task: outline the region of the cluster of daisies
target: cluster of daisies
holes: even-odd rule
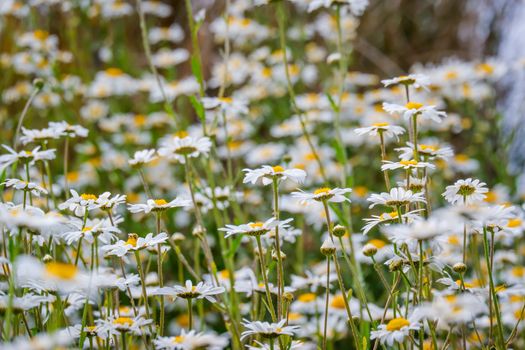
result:
[[[409,74],[388,79],[350,70],[351,47],[368,0],[228,0],[215,18],[189,0],[183,3],[185,24],[167,23],[176,9],[167,2],[108,0],[1,0],[0,32],[13,40],[0,57],[6,79],[2,86],[0,177],[0,349],[277,349],[517,349],[525,347],[524,209],[518,205],[525,195],[525,177],[510,177],[497,145],[489,143],[495,124],[493,84],[503,76],[523,69],[523,62],[510,67],[492,59],[469,62],[451,58],[438,65],[416,65]],[[201,52],[203,32],[217,56],[209,62]],[[48,16],[56,16],[58,22],[46,29],[33,29]],[[126,30],[138,37],[126,41]]]

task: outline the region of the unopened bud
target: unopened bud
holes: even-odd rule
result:
[[[39,78],[37,78],[33,80],[33,85],[39,90],[41,90],[44,86],[44,80]]]
[[[336,252],[336,248],[334,244],[330,238],[327,238],[323,243],[320,249],[321,253],[326,256],[328,256],[332,255]]]
[[[202,226],[198,225],[196,226],[195,226],[192,232],[193,235],[196,236],[203,236],[205,232],[205,230]]]
[[[347,232],[346,228],[344,226],[340,225],[335,225],[337,226],[333,227],[332,232],[336,237],[340,237],[344,236]]]
[[[45,263],[48,263],[54,260],[52,256],[48,254],[47,254],[43,257],[42,261]]]
[[[285,292],[283,295],[283,299],[287,301],[288,302],[290,302],[294,300],[294,296],[293,293],[289,292]]]
[[[175,243],[176,244],[185,240],[185,236],[182,233],[178,232],[176,233],[174,233],[171,238]]]
[[[276,250],[272,250],[272,258],[274,261],[278,261],[279,259],[278,254],[277,256],[277,252]],[[283,260],[287,259],[286,258],[286,254],[281,251],[280,254],[280,258]]]
[[[401,259],[396,259],[391,262],[389,266],[389,270],[392,272],[400,270],[402,268],[403,262]]]
[[[362,252],[364,256],[370,257],[374,256],[377,252],[377,248],[375,245],[368,243],[362,248]]]
[[[467,266],[463,263],[461,262],[459,262],[453,265],[453,270],[457,273],[463,274],[467,270]]]

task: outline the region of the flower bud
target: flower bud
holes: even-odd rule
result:
[[[33,80],[33,84],[36,89],[41,90],[44,86],[44,80],[39,78],[37,78]]]
[[[278,261],[279,260],[278,257],[277,252],[276,250],[272,250],[272,258],[274,261]],[[286,259],[286,254],[281,251],[280,254],[281,259],[284,260]]]
[[[453,265],[453,270],[457,273],[463,274],[467,270],[467,266],[463,263],[461,262],[459,262]]]
[[[402,268],[403,262],[401,259],[396,259],[391,262],[389,266],[389,270],[392,272],[400,270]]]
[[[181,233],[179,232],[175,232],[171,237],[175,244],[178,244],[184,240],[185,240],[185,236]]]
[[[330,238],[327,238],[323,243],[320,249],[321,253],[326,256],[328,256],[332,255],[336,252],[336,248],[334,244]]]
[[[337,226],[333,227],[332,232],[336,237],[340,237],[344,236],[347,232],[346,228],[344,226],[340,225],[335,225]]]
[[[377,252],[377,248],[375,245],[368,243],[362,248],[362,252],[364,256],[370,257],[374,256]]]
[[[42,261],[45,263],[48,263],[54,260],[52,256],[48,254],[47,254],[43,257]]]
[[[290,302],[294,300],[294,296],[293,293],[289,292],[285,292],[283,295],[283,299],[290,303]]]
[[[196,236],[203,236],[205,234],[205,230],[202,226],[198,225],[196,226],[195,226],[192,232],[193,235]]]

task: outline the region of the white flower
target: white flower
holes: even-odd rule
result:
[[[116,239],[115,234],[121,232],[118,228],[111,225],[108,219],[93,221],[87,221],[85,225],[82,221],[74,221],[68,224],[73,226],[75,230],[65,232],[61,235],[68,245],[70,245],[74,242],[78,242],[78,240],[82,238],[87,242],[92,244],[97,237],[101,242],[106,243]]]
[[[119,335],[122,333],[131,333],[135,335],[140,335],[144,332],[142,328],[152,323],[152,320],[148,320],[142,317],[138,316],[133,318],[127,317],[119,317],[111,316],[107,319],[101,319],[97,320],[97,324],[99,327],[99,334],[109,333],[112,335]]]
[[[219,350],[226,348],[228,346],[229,342],[227,338],[220,336],[212,332],[201,332],[197,333],[195,330],[187,331],[182,328],[180,335],[172,337],[158,337],[154,342],[156,349],[161,350],[196,350],[200,349]]]
[[[390,114],[402,114],[405,119],[410,119],[413,117],[420,117],[424,119],[429,119],[439,123],[446,117],[446,113],[442,111],[438,111],[435,106],[424,106],[423,104],[416,102],[409,102],[405,105],[400,105],[388,103],[384,102],[383,105],[383,109]]]
[[[414,193],[410,190],[406,190],[400,187],[397,188],[392,188],[389,193],[384,192],[380,194],[372,194],[367,200],[372,203],[369,208],[372,208],[376,205],[380,204],[396,208],[405,205],[416,202],[426,203],[423,193]]]
[[[168,240],[168,236],[164,231],[155,236],[153,233],[149,233],[144,237],[139,237],[135,234],[128,234],[128,238],[127,241],[119,240],[114,244],[102,246],[102,250],[106,252],[107,255],[115,255],[119,257],[123,257],[125,255],[130,251],[136,251],[154,247],[155,248],[160,244],[164,243]]]
[[[438,217],[432,217],[426,220],[415,220],[411,223],[407,225],[403,224],[392,225],[382,228],[382,230],[389,238],[392,242],[400,244],[405,243],[410,243],[416,240],[428,240],[440,236],[449,234],[456,227],[455,222],[448,221]]]
[[[22,135],[19,140],[25,145],[32,142],[35,143],[39,143],[47,141],[53,139],[57,139],[64,134],[59,131],[51,128],[37,129],[27,129],[22,127]]]
[[[299,184],[303,183],[306,176],[306,172],[301,169],[285,169],[280,166],[274,166],[264,165],[260,168],[254,169],[242,169],[246,173],[242,183],[248,183],[255,184],[260,178],[263,185],[268,185],[272,183],[274,179],[289,179]]]
[[[71,125],[64,121],[61,122],[50,122],[49,125],[49,129],[50,129],[62,135],[66,135],[69,137],[87,137],[89,130],[79,125]]]
[[[166,295],[179,297],[185,299],[206,299],[211,302],[215,302],[217,300],[212,296],[224,293],[225,288],[221,286],[217,287],[205,282],[200,282],[194,287],[191,280],[186,280],[185,285],[181,286],[166,287],[158,288],[151,293],[151,295]]]
[[[269,232],[273,229],[279,226],[281,228],[285,229],[288,227],[288,223],[294,219],[290,219],[292,218],[283,221],[279,221],[272,217],[264,222],[251,222],[247,224],[237,225],[228,225],[224,228],[220,228],[219,231],[223,231],[226,232],[225,239],[233,235],[241,234],[245,234],[251,236],[260,236],[265,234]]]
[[[396,85],[400,84],[405,85],[411,85],[417,88],[422,88],[428,91],[428,86],[430,85],[430,81],[428,77],[422,74],[411,74],[409,75],[401,76],[383,80],[380,82],[386,87],[392,85]]]
[[[486,194],[488,190],[485,183],[477,179],[468,178],[466,179],[461,179],[455,182],[454,185],[447,186],[445,191],[442,195],[447,201],[453,205],[458,204],[469,205],[481,202],[486,198]]]
[[[393,137],[395,136],[398,140],[398,136],[404,133],[405,129],[402,127],[394,125],[390,125],[389,123],[385,122],[378,122],[380,123],[375,123],[371,126],[367,127],[357,128],[353,131],[359,135],[363,135],[367,134],[371,136],[377,136],[379,133],[388,137]]]
[[[94,194],[82,193],[80,196],[75,190],[71,189],[70,192],[73,196],[67,200],[59,205],[58,207],[61,211],[66,209],[73,212],[75,216],[81,217],[85,215],[86,211],[89,211],[98,208],[98,205],[96,203],[97,198]]]
[[[157,152],[153,149],[146,149],[148,150],[143,150],[135,152],[133,158],[127,161],[132,166],[137,166],[135,167],[141,166],[150,162],[156,159],[155,152]]]
[[[394,212],[383,213],[379,215],[371,215],[371,217],[363,219],[367,224],[362,228],[363,234],[366,234],[376,226],[382,224],[389,224],[399,222],[399,215],[397,211],[392,211]],[[416,213],[422,210],[415,210],[410,212],[402,214],[403,222],[407,220],[411,221],[419,217]]]
[[[428,159],[432,159],[437,158],[442,159],[446,159],[450,158],[454,156],[454,152],[452,148],[447,146],[441,146],[438,144],[426,144],[418,143],[417,148],[419,155],[428,157]],[[395,148],[395,151],[400,152],[399,157],[403,160],[410,160],[414,158],[414,144],[410,142],[406,142],[407,146],[403,147]]]
[[[332,189],[327,187],[317,189],[312,193],[302,192],[304,191],[294,192],[291,193],[292,197],[299,199],[301,204],[305,204],[311,201],[323,202],[321,201],[335,202],[337,203],[346,201],[350,202],[350,199],[344,196],[346,193],[350,193],[352,190],[349,188],[336,188]]]
[[[284,319],[277,323],[272,323],[257,321],[251,321],[245,320],[241,323],[246,329],[241,335],[241,340],[252,335],[259,335],[263,338],[269,339],[273,339],[283,335],[293,336],[295,331],[299,329],[299,326],[285,326],[286,321],[288,320]]]
[[[169,202],[163,199],[148,199],[146,204],[128,204],[128,210],[132,213],[138,213],[142,212],[146,213],[162,211],[166,210],[170,208],[181,207],[188,207],[192,205],[191,200],[184,199],[180,198],[176,198]]]
[[[40,151],[40,146],[35,147],[32,151],[23,151],[17,152],[10,147],[5,145],[1,146],[9,152],[9,153],[0,156],[0,171],[2,171],[9,166],[18,160],[22,160],[27,162],[31,165],[40,160],[51,160],[55,158],[55,149]]]
[[[432,169],[436,167],[432,164],[427,162],[419,162],[415,160],[403,160],[396,162],[388,161],[384,160],[382,165],[381,168],[382,171],[391,170],[401,169],[401,168],[405,170],[427,168]]]
[[[102,210],[108,211],[113,209],[114,207],[126,202],[126,195],[122,195],[116,194],[115,196],[111,197],[111,193],[109,192],[104,192],[103,194],[99,195],[95,202],[96,205]]]
[[[159,155],[168,159],[175,159],[181,163],[185,163],[185,157],[194,158],[199,156],[200,154],[207,155],[212,145],[211,140],[207,137],[198,137],[184,136],[182,137],[176,136],[163,140],[162,144],[158,151]]]
[[[22,180],[16,179],[6,179],[6,181],[0,184],[1,185],[5,185],[7,188],[12,187],[18,190],[21,190],[29,192],[34,195],[36,196],[40,196],[42,194],[46,194],[49,192],[37,184],[31,182],[27,182]]]
[[[390,320],[387,324],[379,325],[378,330],[372,331],[370,339],[379,339],[381,344],[385,344],[390,347],[394,346],[394,342],[403,342],[405,338],[409,335],[410,331],[415,330],[419,330],[422,325],[414,320],[399,317]]]

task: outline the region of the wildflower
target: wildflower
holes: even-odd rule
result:
[[[260,236],[265,234],[269,232],[277,227],[285,229],[289,226],[286,224],[293,220],[289,219],[283,221],[279,221],[272,217],[264,222],[251,222],[247,224],[237,225],[228,225],[224,228],[220,228],[219,231],[223,231],[226,232],[225,239],[233,235],[244,234],[250,236]]]
[[[148,199],[146,204],[128,204],[128,210],[132,213],[138,213],[143,212],[147,214],[151,212],[157,212],[164,211],[171,208],[182,207],[190,207],[192,204],[191,200],[184,199],[180,198],[176,198],[169,202],[163,199]]]
[[[136,335],[140,335],[144,332],[143,328],[148,325],[152,323],[152,321],[139,316],[133,318],[129,317],[119,317],[111,316],[106,319],[98,320],[98,325],[100,329],[100,333],[109,333],[112,335],[119,335],[122,333],[130,333]]]
[[[97,198],[94,194],[86,193],[82,193],[80,196],[75,190],[71,189],[70,192],[72,197],[67,200],[59,205],[58,207],[61,211],[66,209],[73,212],[75,216],[82,217],[85,215],[87,211],[90,211],[99,207],[99,206],[96,202]]]
[[[288,179],[300,184],[303,183],[306,176],[306,172],[301,169],[285,169],[280,166],[272,166],[264,165],[260,168],[256,169],[242,169],[246,173],[242,183],[250,183],[255,184],[260,178],[263,185],[268,185],[272,183],[274,179],[279,179],[283,180]]]
[[[129,164],[134,167],[140,167],[155,160],[156,159],[155,152],[157,152],[153,149],[146,149],[148,150],[143,150],[135,152],[133,158],[129,160],[128,161]]]
[[[424,197],[423,193],[413,193],[412,191],[399,187],[395,188],[392,188],[389,193],[383,192],[380,194],[372,194],[367,200],[372,203],[369,208],[373,208],[374,206],[379,204],[389,206],[395,208],[412,203],[418,202],[425,203],[426,201]]]
[[[404,133],[405,129],[402,127],[394,125],[390,125],[389,123],[385,122],[379,122],[372,125],[368,127],[357,128],[353,131],[359,135],[363,135],[367,134],[371,136],[377,136],[379,133],[388,137],[394,137],[398,138],[398,136]]]
[[[109,192],[104,192],[103,194],[99,195],[97,199],[95,201],[96,206],[102,210],[107,211],[111,211],[117,206],[121,204],[126,202],[126,195],[122,195],[116,194],[115,196],[111,197],[111,193]]]
[[[385,344],[390,347],[394,346],[394,342],[402,343],[412,330],[417,330],[421,327],[420,323],[410,319],[406,319],[402,317],[398,317],[390,320],[387,324],[383,324],[379,325],[377,330],[371,332],[371,339],[377,339],[382,343],[380,344]]]
[[[213,332],[208,331],[206,332],[196,332],[195,330],[187,331],[182,329],[179,335],[171,337],[159,337],[153,341],[157,350],[178,350],[185,349],[192,350],[203,349],[218,350],[226,348],[229,343],[225,337],[219,336]]]
[[[470,205],[478,203],[483,201],[486,197],[486,193],[488,193],[488,189],[486,188],[486,184],[477,179],[468,178],[466,179],[462,179],[455,182],[454,185],[447,186],[445,191],[442,195],[447,201],[453,205],[457,204]]]
[[[423,168],[432,169],[436,167],[432,164],[427,162],[422,162],[418,161],[411,159],[413,160],[401,160],[397,162],[393,162],[384,160],[382,165],[381,168],[382,171],[391,170],[402,169],[406,170],[417,169],[425,169]]]
[[[408,102],[405,106],[389,103],[383,103],[383,109],[390,114],[402,114],[405,119],[410,119],[413,117],[420,117],[427,120],[431,120],[440,123],[442,119],[446,117],[446,113],[442,111],[438,111],[435,106],[424,106],[423,104],[416,102]]]
[[[128,234],[128,238],[126,241],[120,240],[113,244],[106,245],[102,247],[102,250],[106,252],[107,255],[115,255],[119,257],[123,257],[125,255],[130,251],[137,251],[149,248],[156,247],[160,244],[165,243],[168,239],[168,234],[162,232],[157,235],[152,234],[154,233],[149,233],[144,237],[140,237],[135,234]]]
[[[390,79],[385,79],[380,82],[386,87],[393,85],[401,85],[412,86],[415,88],[422,88],[428,90],[430,83],[430,79],[426,76],[422,74],[411,74],[409,75],[401,76]]]
[[[186,280],[185,285],[181,286],[165,287],[159,288],[152,292],[152,295],[164,295],[173,296],[185,299],[205,299],[211,302],[216,302],[214,296],[220,294],[224,293],[225,288],[221,286],[217,287],[205,282],[200,282],[196,285],[193,285],[191,280]]]
[[[363,219],[367,224],[362,228],[363,234],[366,234],[378,225],[383,224],[388,224],[398,222],[400,221],[398,215],[399,215],[397,211],[390,212],[386,212],[379,215],[371,215],[371,217]],[[408,221],[412,221],[419,217],[417,213],[422,210],[415,210],[413,211],[402,214],[402,221],[404,222]]]
[[[1,185],[5,185],[7,188],[11,187],[18,190],[22,190],[26,192],[32,192],[30,193],[36,196],[40,196],[42,194],[47,194],[48,192],[47,190],[38,185],[34,183],[21,180],[17,179],[6,179],[6,181],[0,184]]]
[[[199,156],[200,154],[207,155],[211,147],[212,143],[208,137],[201,137],[199,138],[187,136],[184,133],[180,136],[176,136],[163,140],[158,151],[159,155],[168,159],[174,159],[184,164],[185,162],[185,158],[194,158]]]
[[[241,340],[253,335],[257,335],[263,338],[268,339],[274,339],[282,335],[293,336],[295,331],[300,328],[297,326],[285,326],[286,318],[277,323],[272,323],[257,321],[252,321],[244,320],[242,324],[246,329],[241,335]]]
[[[350,202],[350,200],[344,195],[353,191],[349,188],[336,188],[332,189],[327,187],[316,189],[313,193],[309,193],[301,191],[291,193],[292,197],[299,199],[302,204],[312,201],[322,202],[324,201],[340,203],[345,201]]]
[[[51,160],[55,158],[55,149],[40,151],[40,146],[35,147],[32,151],[23,151],[17,152],[8,146],[2,144],[2,147],[10,153],[4,155],[0,155],[0,171],[2,171],[7,167],[19,160],[26,162],[31,165],[40,160]]]

